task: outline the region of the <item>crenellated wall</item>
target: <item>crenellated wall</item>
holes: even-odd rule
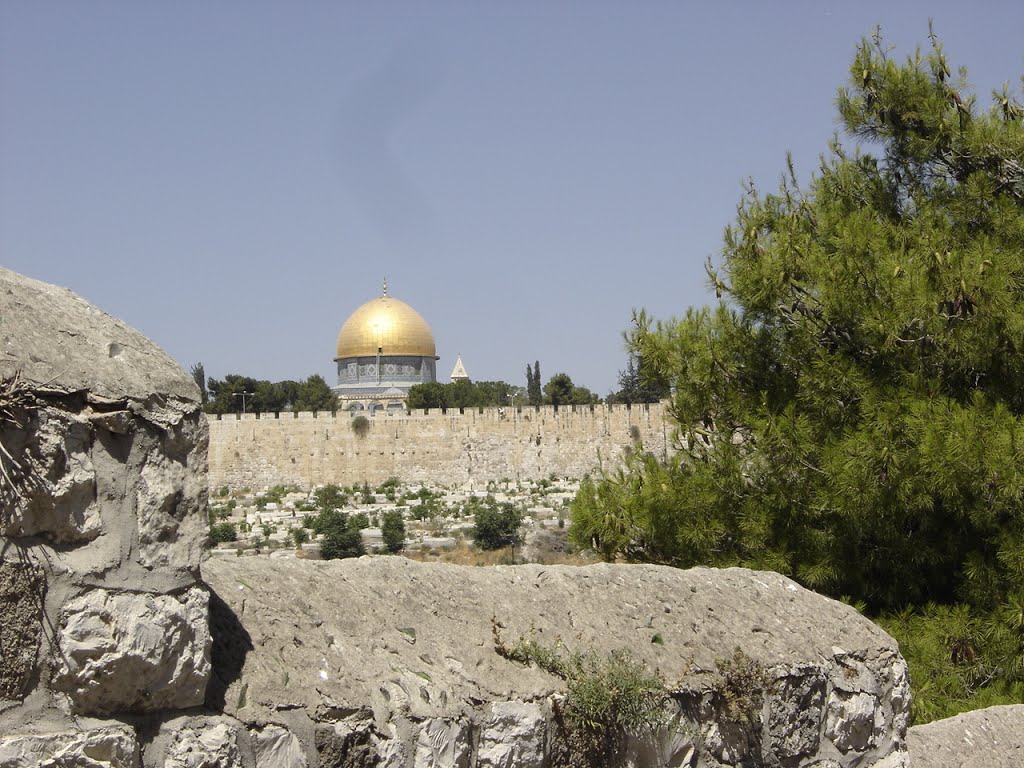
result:
[[[552,475],[579,478],[600,466],[616,466],[638,442],[647,450],[664,457],[672,450],[672,428],[666,417],[666,404],[616,405],[430,410],[366,416],[370,426],[359,435],[352,414],[314,413],[210,416],[209,476],[211,487],[256,488],[288,482],[305,487],[331,482],[347,485],[364,481],[375,484],[394,476],[406,481],[445,484],[486,483],[491,480],[537,480]]]

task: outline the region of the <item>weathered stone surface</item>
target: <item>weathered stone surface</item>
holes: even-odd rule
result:
[[[43,604],[45,597],[45,582],[41,568],[26,560],[20,561],[0,560],[0,700],[21,700],[35,671],[42,635]]]
[[[189,376],[159,347],[137,331],[102,311],[68,290],[25,277],[0,267],[0,376],[9,376],[19,369],[26,382],[62,392],[86,391],[110,400],[146,400],[156,394],[198,402],[198,389]]]
[[[546,724],[545,711],[539,704],[518,701],[494,702],[487,719],[482,725],[477,765],[481,768],[511,768],[516,765],[525,768],[541,768],[544,764],[544,751]]]
[[[495,652],[495,629],[508,644],[530,633],[540,643],[605,653],[624,648],[674,684],[675,731],[628,744],[627,761],[639,767],[658,754],[659,764],[697,767],[740,764],[869,765],[886,757],[894,767],[903,765],[908,696],[906,667],[892,639],[849,607],[808,592],[782,576],[738,569],[685,571],[649,566],[530,566],[474,568],[417,563],[397,557],[324,562],[231,557],[206,563],[202,572],[226,610],[238,620],[232,646],[245,649],[224,684],[224,708],[229,714],[254,724],[278,721],[282,710],[302,709],[327,729],[363,708],[372,707],[373,717],[364,719],[362,744],[372,744],[385,765],[459,763],[464,742],[470,744],[470,766],[550,765],[549,745],[560,737],[550,702],[563,691],[564,682],[537,669],[510,662]],[[752,692],[750,722],[726,715],[720,661],[738,647],[765,673],[765,690]],[[334,735],[334,744],[354,743],[350,723]]]
[[[223,718],[219,719],[204,717],[183,718],[184,722],[174,723],[171,727],[163,757],[157,764],[164,768],[246,768],[238,745],[240,726]]]
[[[206,469],[208,430],[194,381],[151,341],[67,291],[0,269],[0,378],[5,416],[0,422],[0,442],[4,449],[4,469],[15,485],[0,482],[0,535],[13,538],[39,536],[61,547],[61,565],[81,574],[105,574],[127,565],[131,557],[145,569],[168,568],[184,573],[177,586],[193,582],[205,539]]]
[[[470,739],[470,730],[466,723],[459,721],[450,721],[436,718],[425,721],[417,737],[414,768],[469,768],[472,754]],[[477,766],[483,766],[487,763],[478,761]]]
[[[127,726],[118,725],[87,730],[27,735],[12,735],[0,736],[0,768],[139,768],[139,749],[134,730]]]
[[[954,717],[910,728],[907,739],[912,768],[1020,768],[1024,763],[1024,705],[1007,705],[968,712]]]
[[[210,672],[210,637],[207,624],[208,592],[196,586],[179,596],[118,593],[100,589],[90,591],[66,604],[59,634],[60,663],[54,676],[54,688],[67,694],[74,712],[101,714],[123,711],[150,711],[165,708],[183,708],[202,704]]]
[[[253,732],[251,737],[255,759],[256,768],[306,768],[307,762],[303,749],[297,737],[285,728],[274,725],[269,725]]]

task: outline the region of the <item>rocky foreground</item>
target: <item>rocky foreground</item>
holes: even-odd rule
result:
[[[214,592],[214,665],[217,708],[257,729],[267,723],[286,727],[296,754],[361,750],[389,765],[544,766],[560,751],[557,705],[566,686],[560,678],[502,657],[496,650],[495,633],[509,646],[521,636],[603,655],[624,649],[669,681],[674,725],[661,733],[642,735],[631,745],[630,764],[687,766],[767,764],[902,765],[908,698],[905,667],[891,638],[849,607],[821,597],[776,574],[740,570],[680,570],[650,566],[521,566],[478,568],[415,563],[397,556],[330,562],[236,558],[207,563],[202,573]],[[767,674],[751,720],[730,718],[724,709],[722,662],[738,648]]]

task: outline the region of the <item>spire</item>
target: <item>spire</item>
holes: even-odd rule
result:
[[[462,379],[469,380],[468,374],[465,368],[460,355],[458,356],[450,378],[453,383],[458,380]]]
[[[387,297],[387,280],[385,275],[383,282],[383,297]]]

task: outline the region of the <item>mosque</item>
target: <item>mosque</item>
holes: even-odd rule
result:
[[[343,324],[338,335],[335,360],[337,364],[337,384],[333,389],[337,393],[339,410],[358,411],[400,411],[405,409],[408,391],[414,385],[436,381],[436,346],[432,331],[421,315],[409,305],[389,295],[385,279],[382,295],[364,304],[354,311]],[[451,375],[452,381],[469,378],[460,356]]]

